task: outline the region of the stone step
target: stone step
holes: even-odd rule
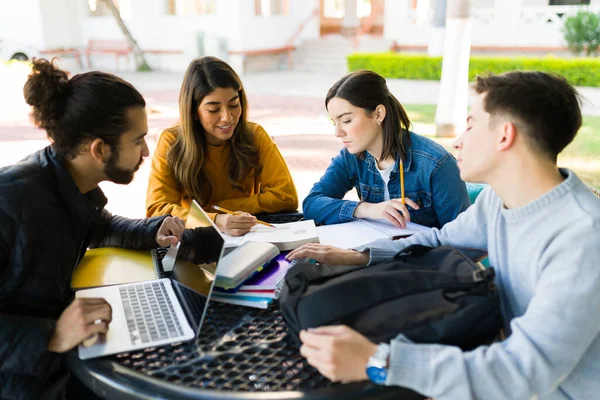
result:
[[[389,50],[392,41],[379,38],[364,37],[359,40],[359,45],[355,48],[351,39],[338,36],[334,36],[321,39],[316,39],[306,40],[298,45],[294,54],[294,63],[296,68],[300,70],[317,71],[340,71],[345,72],[347,67],[347,56],[354,53],[361,52],[384,52]]]

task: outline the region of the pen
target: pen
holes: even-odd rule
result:
[[[239,215],[239,213],[237,212],[231,211],[221,207],[214,205],[213,204],[212,208],[219,211],[232,215]],[[257,223],[260,224],[273,228],[277,228],[273,225],[257,219]]]
[[[401,196],[401,200],[403,205],[405,205],[405,201],[404,182],[403,163],[403,162],[401,159],[399,165],[400,172],[400,176]]]

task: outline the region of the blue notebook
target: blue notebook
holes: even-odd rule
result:
[[[264,309],[268,308],[269,304],[275,299],[269,298],[249,296],[245,296],[229,295],[231,294],[213,292],[211,299],[213,301],[237,305]]]

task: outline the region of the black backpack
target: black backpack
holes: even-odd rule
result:
[[[502,325],[498,292],[494,282],[493,268],[483,269],[457,249],[447,246],[432,248],[416,245],[409,247],[390,261],[367,267],[345,266],[332,266],[303,262],[291,268],[286,276],[280,299],[283,317],[296,344],[300,345],[299,332],[303,329],[325,325],[345,324],[361,333],[374,342],[387,342],[401,333],[414,342],[421,343],[436,343],[459,346],[465,351],[494,340]]]

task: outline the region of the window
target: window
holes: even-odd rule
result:
[[[358,0],[357,3],[357,14],[359,18],[364,18],[370,16],[371,12],[371,1],[369,0]]]
[[[100,0],[87,0],[88,5],[89,15],[95,17],[97,16],[100,17],[112,16],[110,9],[104,1]],[[131,0],[111,0],[119,12],[121,18],[125,19],[129,19],[132,15],[131,4]]]
[[[89,16],[113,16],[109,8],[105,2],[101,0],[88,0]],[[119,9],[119,0],[112,0],[117,9]]]
[[[216,0],[166,0],[166,14],[169,15],[189,16],[198,15],[211,15],[216,13]]]
[[[555,5],[588,5],[590,4],[590,0],[550,0],[548,4],[552,6]]]
[[[176,0],[166,0],[166,15],[176,15]]]
[[[260,16],[288,15],[289,15],[289,0],[255,0],[255,15]]]
[[[345,11],[345,0],[325,0],[323,6],[323,16],[327,18],[343,18]]]
[[[327,18],[343,18],[345,13],[345,0],[325,0],[323,4],[323,16]],[[371,0],[357,0],[357,13],[356,15],[360,18],[368,17],[371,13]]]

